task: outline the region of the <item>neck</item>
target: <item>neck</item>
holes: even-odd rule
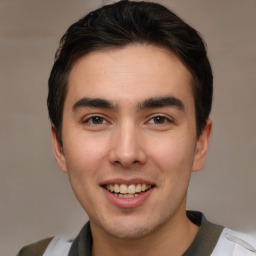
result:
[[[94,256],[98,256],[102,255],[107,256],[126,256],[130,255],[137,256],[145,255],[149,256],[156,255],[163,256],[172,255],[176,256],[181,255],[187,250],[193,241],[198,231],[199,227],[192,223],[186,216],[186,212],[184,209],[182,213],[177,213],[168,220],[168,222],[163,225],[144,237],[137,239],[123,239],[115,238],[107,234],[103,231],[92,225],[93,244],[92,255]]]

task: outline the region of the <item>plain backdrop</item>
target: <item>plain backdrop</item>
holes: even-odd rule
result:
[[[69,25],[93,9],[102,5],[102,0],[87,1],[83,0],[0,0],[0,173],[0,255],[14,255],[24,245],[58,233],[67,233],[76,234],[88,218],[76,201],[69,186],[67,176],[58,170],[52,152],[50,137],[50,128],[46,105],[48,75],[52,66],[59,39]],[[172,9],[200,32],[207,43],[209,55],[214,70],[214,100],[212,118],[214,123],[212,140],[205,169],[193,175],[189,191],[188,208],[203,211],[209,220],[241,231],[255,232],[256,228],[255,216],[256,212],[255,198],[256,194],[256,172],[255,168],[256,150],[255,128],[256,124],[256,88],[255,84],[256,64],[256,0],[165,0],[159,1]]]

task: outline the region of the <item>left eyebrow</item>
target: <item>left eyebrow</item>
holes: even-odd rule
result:
[[[147,99],[141,103],[138,104],[137,108],[138,110],[142,110],[148,108],[152,108],[171,107],[175,107],[182,111],[186,110],[185,109],[185,107],[182,101],[175,97],[170,96],[168,97],[155,97]]]
[[[88,98],[84,97],[77,101],[73,106],[73,110],[74,112],[81,108],[88,107],[100,108],[109,109],[114,109],[117,107],[109,101],[104,99],[98,98]]]

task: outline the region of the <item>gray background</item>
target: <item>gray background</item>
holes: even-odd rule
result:
[[[50,126],[46,110],[47,81],[60,36],[64,33],[68,26],[89,11],[101,5],[103,1],[67,0],[1,0],[0,5],[0,171],[0,255],[14,255],[21,246],[57,233],[77,233],[87,218],[77,203],[69,187],[67,176],[59,171],[52,154],[50,135]],[[242,231],[255,232],[256,228],[255,218],[256,208],[255,200],[256,190],[255,154],[256,150],[255,130],[256,124],[255,111],[256,105],[255,101],[256,89],[255,83],[256,63],[256,0],[176,0],[158,1],[167,5],[200,31],[207,43],[215,77],[215,97],[212,116],[214,122],[212,142],[206,166],[201,172],[193,174],[190,190],[188,208],[202,210],[210,220]]]

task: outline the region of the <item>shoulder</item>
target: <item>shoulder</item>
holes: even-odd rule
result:
[[[42,256],[50,242],[51,242],[53,238],[51,237],[52,238],[47,238],[38,242],[28,245],[24,247],[18,252],[17,256]]]
[[[224,228],[215,247],[211,256],[228,255],[250,256],[256,256],[256,237],[251,236],[253,235],[246,234],[239,232],[226,228]]]
[[[67,256],[70,248],[72,244],[73,240],[70,235],[62,234],[54,237],[45,239],[33,244],[26,246],[21,249],[17,255],[18,256],[47,256],[56,255]]]

